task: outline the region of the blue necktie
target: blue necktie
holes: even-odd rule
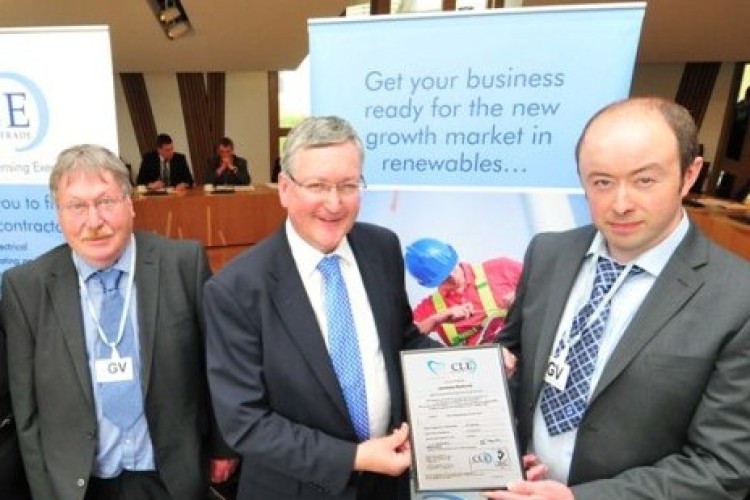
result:
[[[103,412],[106,418],[123,430],[129,429],[143,413],[143,404],[140,386],[139,364],[134,345],[134,332],[128,320],[120,343],[116,347],[121,358],[131,357],[133,364],[133,378],[127,381],[105,382],[99,384],[99,391]],[[118,288],[119,281],[123,274],[120,270],[111,268],[104,271],[99,271],[96,275],[102,285],[103,295],[99,316],[99,323],[108,341],[112,342],[116,341],[120,321],[124,305],[124,299]],[[112,357],[112,349],[102,342],[98,342],[97,359],[108,359]]]
[[[625,266],[604,257],[599,257],[593,287],[589,300],[579,311],[573,321],[568,339],[580,337],[570,348],[566,358],[570,369],[565,390],[561,391],[549,384],[545,384],[541,401],[541,410],[550,435],[554,436],[578,427],[588,404],[591,376],[595,368],[601,339],[609,317],[611,300],[604,305],[600,314],[588,325],[589,319],[613,285]],[[642,272],[641,268],[634,266],[630,272],[630,276]],[[558,345],[556,355],[562,347]]]
[[[359,439],[363,441],[369,439],[369,430],[366,391],[358,339],[345,282],[342,276],[337,255],[330,255],[322,259],[317,267],[323,277],[324,303],[328,327],[328,346],[330,358],[339,381],[353,426]]]

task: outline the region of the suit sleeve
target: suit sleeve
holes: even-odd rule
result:
[[[33,498],[46,499],[56,498],[51,481],[48,475],[41,444],[39,419],[35,393],[34,357],[34,340],[31,328],[24,314],[24,310],[7,272],[3,278],[0,312],[3,328],[7,337],[9,381],[20,448]]]
[[[191,188],[194,184],[194,180],[192,174],[188,165],[187,160],[185,155],[176,153],[173,158],[173,161],[178,168],[175,172],[174,179],[174,185],[177,185],[181,183],[187,183]]]
[[[197,306],[201,332],[203,335],[203,344],[205,347],[205,335],[206,327],[205,316],[203,313],[203,289],[206,282],[211,277],[211,272],[206,253],[200,246],[197,246],[197,254],[195,259],[196,267],[196,273]],[[209,453],[212,458],[236,458],[237,454],[228,445],[223,438],[217,423],[210,400],[209,390],[206,382],[206,394],[208,395],[205,400],[210,403],[206,406],[209,414],[210,427],[209,446]],[[207,369],[203,367],[205,373]]]
[[[515,298],[509,310],[502,330],[498,338],[498,343],[509,350],[519,359],[521,359],[520,353],[521,347],[521,335],[523,323],[522,319],[524,302],[529,278],[531,271],[532,256],[536,241],[534,237],[529,244],[526,251],[520,277],[515,292]]]
[[[251,303],[250,309],[241,307],[234,292],[220,281],[212,280],[206,284],[204,299],[207,327],[208,366],[212,400],[219,424],[229,444],[243,456],[263,461],[264,466],[287,474],[324,491],[340,492],[344,490],[352,472],[356,450],[355,443],[336,438],[319,430],[291,420],[273,410],[271,399],[274,395],[267,391],[264,380],[264,361],[264,351],[262,337],[262,318],[269,313],[263,310],[261,295],[266,292],[258,290],[252,292],[256,297],[243,297],[243,304]]]
[[[148,154],[143,156],[137,177],[136,184],[139,185],[146,185],[159,179],[159,175],[158,162],[154,163],[152,155]]]
[[[249,171],[249,166],[247,160],[243,158],[237,157],[237,171],[236,176],[238,185],[249,185],[251,182],[251,177]]]

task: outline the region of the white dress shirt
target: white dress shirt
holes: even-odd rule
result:
[[[317,269],[320,260],[327,255],[338,255],[340,259],[340,266],[347,290],[354,319],[357,337],[351,340],[359,343],[366,389],[370,434],[372,438],[387,435],[391,412],[391,403],[384,361],[374,318],[369,301],[356,260],[346,237],[331,254],[324,254],[310,245],[302,239],[287,218],[285,226],[287,236],[295,263],[312,306],[327,347],[328,341],[327,319],[323,302],[323,284],[322,275]]]

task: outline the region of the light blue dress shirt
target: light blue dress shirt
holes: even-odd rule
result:
[[[80,276],[87,289],[81,293],[81,309],[83,313],[85,340],[93,391],[98,429],[96,455],[92,471],[93,476],[103,478],[117,477],[123,470],[155,470],[154,454],[145,414],[143,414],[129,430],[123,431],[103,416],[100,393],[96,382],[95,367],[97,346],[102,342],[97,331],[96,323],[90,312],[89,300],[94,311],[99,311],[103,295],[103,290],[99,280],[90,278],[99,270],[85,262],[81,257],[73,253],[73,260]],[[120,293],[125,297],[130,279],[129,274],[134,253],[135,242],[132,238],[122,256],[112,267],[121,270],[123,274],[118,285]],[[137,291],[134,283],[128,311],[128,317],[135,339],[136,355],[134,360],[134,369],[140,371],[141,366],[140,353],[139,328],[137,318]]]

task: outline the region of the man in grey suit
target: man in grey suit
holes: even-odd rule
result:
[[[34,260],[5,272],[2,287],[2,322],[7,337],[10,389],[23,461],[34,498],[42,500],[156,499],[205,500],[208,491],[209,457],[221,453],[230,454],[212,425],[205,370],[203,340],[202,287],[210,274],[205,253],[197,243],[170,241],[151,234],[133,234],[133,208],[127,169],[115,155],[100,146],[82,145],[62,151],[50,176],[50,186],[61,228],[67,242]],[[233,459],[211,461],[213,480],[223,479],[232,471]]]
[[[394,500],[408,497],[405,472],[410,463],[399,358],[400,349],[439,345],[416,331],[404,287],[404,268],[398,236],[385,228],[354,222],[361,202],[363,146],[350,124],[337,117],[308,118],[297,126],[287,138],[278,189],[281,201],[288,213],[287,223],[278,232],[234,260],[210,280],[205,287],[209,381],[217,419],[228,443],[244,457],[238,497],[243,500],[339,499]],[[324,263],[338,262],[348,296],[348,304],[331,310]],[[354,385],[346,384],[337,353],[348,348],[362,370]],[[349,308],[353,311],[351,327],[342,333],[334,326]],[[365,404],[353,405],[354,395],[361,396]]]
[[[519,390],[516,407],[521,445],[531,451],[548,467],[548,480],[511,483],[508,491],[485,493],[495,499],[649,499],[710,500],[744,498],[750,486],[750,265],[708,241],[689,220],[681,204],[703,165],[697,149],[696,127],[687,110],[671,102],[648,97],[613,103],[596,114],[585,127],[576,150],[579,173],[594,225],[562,233],[537,235],[528,247],[517,297],[501,338],[518,356]],[[606,290],[607,272],[625,267],[611,287]]]

